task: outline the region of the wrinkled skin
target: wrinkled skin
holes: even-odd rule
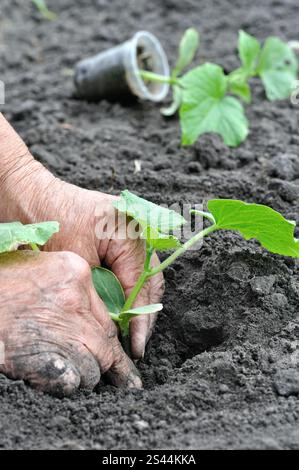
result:
[[[102,301],[98,297],[93,287],[89,265],[83,259],[71,252],[49,253],[36,253],[25,251],[0,255],[1,268],[0,273],[0,340],[5,344],[5,363],[0,366],[0,371],[12,378],[26,380],[34,387],[50,393],[62,396],[70,394],[79,387],[92,390],[99,381],[102,374],[109,371],[109,378],[115,385],[120,386],[140,388],[142,384],[134,364],[124,353],[117,338],[117,329],[111,321]]]
[[[113,223],[116,219],[116,212],[112,204],[116,197],[94,191],[86,190],[64,182],[54,177],[42,168],[42,172],[32,172],[22,183],[28,182],[25,187],[22,199],[22,205],[17,212],[9,210],[7,214],[6,220],[20,220],[25,223],[31,223],[49,220],[57,220],[60,224],[60,232],[54,235],[44,248],[48,251],[71,251],[79,255],[88,262],[90,266],[99,265],[103,263],[111,269],[119,279],[127,297],[143,269],[145,254],[144,241],[138,238],[119,238],[117,231],[121,232],[123,227]],[[151,333],[155,319],[155,314],[136,317],[131,321],[131,343],[132,357],[139,360],[144,354],[145,347]],[[158,274],[149,280],[140,293],[135,306],[139,306],[159,302],[163,293],[163,274]],[[157,255],[153,255],[152,264],[156,266],[159,262]],[[122,219],[125,225],[127,220]]]
[[[60,232],[47,244],[46,249],[51,251],[70,250],[84,258],[91,266],[98,265],[103,263],[113,271],[120,281],[124,289],[125,295],[128,296],[143,269],[145,254],[144,241],[139,238],[133,239],[129,238],[123,239],[117,239],[126,221],[122,219],[122,226],[114,224],[117,219],[115,210],[112,204],[116,197],[93,191],[88,191],[60,181],[56,179],[48,190],[55,195],[55,199],[47,198],[52,201],[39,209],[39,220],[46,220],[51,215],[51,220],[58,220],[61,224]],[[135,360],[143,357],[146,344],[152,331],[156,314],[133,318],[131,322],[132,356]],[[149,280],[140,294],[135,306],[145,305],[160,302],[164,286],[162,274],[159,274]],[[156,266],[159,262],[157,255],[153,255],[152,264]],[[107,226],[107,233],[103,233]]]
[[[111,203],[116,198],[99,192],[90,191],[65,183],[54,176],[33,158],[25,144],[0,113],[0,223],[19,220],[23,223],[32,223],[56,219],[60,224],[60,230],[43,249],[54,254],[40,253],[38,260],[31,258],[25,262],[23,258],[16,257],[12,266],[8,263],[4,271],[1,263],[0,275],[7,278],[6,284],[1,284],[1,300],[0,331],[7,345],[8,361],[3,370],[13,378],[25,378],[33,385],[52,393],[57,388],[68,393],[79,386],[94,385],[99,377],[99,372],[92,374],[82,369],[92,370],[85,364],[99,364],[103,372],[113,366],[109,374],[115,385],[140,386],[141,382],[132,378],[132,363],[125,357],[115,336],[116,329],[102,302],[95,308],[86,308],[87,302],[94,304],[94,291],[91,287],[90,267],[104,263],[116,274],[123,286],[126,296],[130,293],[143,267],[145,255],[144,243],[139,238],[129,239],[120,239],[115,236],[120,226],[110,227],[109,223],[117,214]],[[130,328],[132,359],[138,359],[142,357],[155,320],[155,314],[133,318]],[[138,296],[135,307],[160,301],[163,291],[163,275],[159,274],[149,280]],[[76,262],[58,262],[61,269],[54,272],[48,267],[55,265],[52,256],[67,256],[56,252],[67,252],[77,253]],[[78,294],[79,285],[82,280],[82,270],[74,266],[84,262],[85,280],[88,272],[88,290],[91,294],[83,296],[81,304]],[[93,316],[99,317],[99,309],[102,313],[100,323],[112,338],[108,343]],[[26,273],[27,290],[21,290],[19,270]],[[48,375],[49,369],[59,377],[57,386]],[[18,290],[18,304],[13,301],[11,286]],[[67,291],[67,301],[60,303],[55,299],[62,299]],[[30,269],[40,264],[38,275]],[[111,359],[111,340],[113,344],[112,349],[118,353]],[[67,289],[63,288],[66,278],[71,280]],[[159,264],[158,257],[154,256],[152,260],[153,265]],[[56,362],[56,357],[65,359],[66,363]],[[61,374],[56,371],[59,363]],[[106,226],[110,228],[104,236]],[[42,283],[42,288],[36,289]]]

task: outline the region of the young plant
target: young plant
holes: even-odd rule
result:
[[[57,17],[56,13],[53,12],[49,10],[46,4],[45,0],[31,0],[34,5],[43,17],[48,20],[51,21],[55,20]]]
[[[193,28],[188,28],[185,32],[180,42],[179,46],[179,50],[178,59],[174,68],[171,73],[171,77],[174,81],[172,86],[173,98],[173,102],[169,107],[161,109],[161,113],[165,116],[170,116],[174,114],[179,108],[182,102],[182,91],[181,86],[175,83],[175,81],[179,75],[181,75],[185,68],[191,64],[199,47],[200,42],[200,38],[198,32]]]
[[[299,259],[299,240],[294,238],[295,223],[284,219],[282,215],[267,206],[255,204],[248,204],[241,201],[228,199],[210,200],[207,205],[208,212],[198,211],[190,211],[196,216],[205,217],[211,224],[199,232],[183,244],[171,233],[179,228],[186,222],[184,218],[176,212],[159,206],[137,196],[126,190],[121,193],[121,198],[113,204],[118,211],[135,220],[141,228],[141,236],[145,242],[146,254],[143,270],[130,294],[126,300],[121,283],[112,272],[102,267],[94,267],[92,271],[93,283],[98,294],[104,302],[112,319],[119,325],[125,350],[130,354],[129,339],[129,326],[132,318],[139,315],[155,313],[162,309],[162,304],[153,304],[134,308],[134,304],[140,291],[149,278],[161,272],[199,241],[210,234],[219,230],[227,230],[236,231],[247,240],[254,238],[265,248],[270,252]],[[33,250],[37,250],[49,240],[53,234],[59,231],[59,222],[45,222],[27,225],[17,222],[0,224],[0,253],[15,251],[21,246],[29,245]],[[156,251],[168,251],[175,250],[158,266],[152,268],[151,263],[152,254]]]
[[[248,83],[249,78],[257,76],[260,77],[264,86],[267,98],[271,101],[276,100],[282,100],[290,97],[293,88],[294,80],[296,80],[298,68],[298,62],[291,46],[276,37],[270,37],[266,39],[263,48],[257,39],[243,31],[239,31],[238,53],[242,64],[241,67],[229,74],[228,78],[230,91],[237,94],[246,101],[250,103],[250,89]]]
[[[165,82],[171,84],[173,91],[173,102],[170,107],[162,110],[163,114],[169,116],[175,113],[179,109],[183,145],[192,145],[203,133],[214,132],[220,135],[228,146],[235,147],[246,139],[249,129],[243,106],[232,94],[242,99],[245,103],[249,103],[251,99],[251,93],[248,81],[251,77],[259,76],[264,85],[268,100],[285,99],[291,95],[293,89],[292,85],[296,79],[298,68],[298,61],[290,45],[275,37],[269,37],[262,48],[257,39],[243,31],[239,32],[238,50],[242,66],[226,75],[221,67],[215,64],[207,63],[194,68],[184,75],[180,76],[184,68],[192,61],[199,42],[198,37],[193,29],[188,29],[182,38],[179,49],[179,59],[170,77],[161,76],[147,71],[140,71],[141,77],[147,81]]]
[[[211,224],[199,232],[183,244],[171,233],[182,226],[187,221],[179,214],[152,203],[133,194],[126,190],[121,193],[121,199],[114,203],[115,208],[138,222],[141,229],[141,237],[145,240],[146,256],[143,270],[130,294],[126,300],[121,284],[112,272],[100,267],[93,268],[92,272],[94,285],[99,295],[106,305],[111,317],[119,326],[128,352],[129,324],[132,318],[139,315],[153,313],[162,309],[162,304],[155,304],[142,307],[134,308],[134,303],[141,289],[149,278],[164,270],[200,240],[212,233],[221,230],[227,230],[236,231],[247,240],[254,238],[259,241],[262,246],[272,253],[299,258],[299,240],[294,238],[295,223],[287,220],[280,214],[267,206],[256,204],[248,204],[238,200],[221,199],[210,200],[207,205],[209,212],[192,211],[196,216],[205,217]],[[151,267],[151,257],[156,250],[161,251],[175,250],[157,267]]]

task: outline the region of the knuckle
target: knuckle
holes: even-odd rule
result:
[[[25,357],[21,356],[13,361],[12,371],[9,375],[13,378],[19,378],[25,380],[34,388],[49,394],[62,397],[71,395],[74,391],[78,389],[80,385],[81,379],[79,372],[72,362],[66,359],[58,353],[42,352],[36,353],[27,351],[29,352]]]
[[[80,281],[89,279],[91,275],[90,271],[90,267],[87,261],[86,261],[78,255],[74,253],[70,252],[64,252],[63,254],[63,258],[64,266],[66,266],[68,270],[70,270],[76,278],[77,279],[82,280]]]

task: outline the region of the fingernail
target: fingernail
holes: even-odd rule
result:
[[[129,378],[128,376],[127,386],[128,388],[133,389],[133,388],[138,389],[143,389],[143,384],[140,376],[135,374],[130,374]]]

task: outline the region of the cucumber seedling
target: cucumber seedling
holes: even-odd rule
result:
[[[205,237],[219,230],[225,230],[236,231],[247,240],[255,239],[266,249],[270,252],[299,259],[299,241],[294,237],[295,223],[287,220],[279,213],[267,206],[256,204],[249,204],[238,200],[222,199],[210,200],[207,204],[208,212],[194,210],[190,212],[196,216],[205,218],[210,223],[207,227],[197,233],[183,244],[173,233],[176,229],[180,229],[186,221],[179,213],[157,205],[137,196],[126,190],[121,193],[120,199],[114,202],[114,206],[118,211],[135,220],[141,229],[141,237],[145,243],[145,260],[143,269],[136,283],[126,300],[123,289],[118,279],[110,270],[100,267],[94,267],[92,271],[93,283],[98,294],[104,302],[113,321],[119,326],[124,347],[128,354],[130,345],[129,331],[131,319],[139,315],[155,313],[162,309],[162,304],[153,304],[140,307],[133,307],[137,297],[147,280],[165,269],[194,245]],[[27,225],[17,222],[0,224],[0,253],[15,251],[21,246],[28,245],[34,250],[38,250],[42,246],[59,230],[59,223],[53,221]],[[155,251],[168,251],[174,250],[159,266],[151,267],[151,258]]]
[[[94,267],[92,271],[94,285],[99,295],[106,305],[112,319],[119,325],[122,337],[128,353],[129,325],[132,318],[139,315],[153,313],[162,309],[162,304],[155,304],[134,308],[134,304],[140,291],[149,278],[164,270],[196,243],[212,233],[221,230],[227,230],[236,231],[247,240],[255,238],[265,248],[270,252],[299,259],[299,240],[294,238],[295,223],[287,220],[279,213],[267,206],[256,204],[249,204],[238,200],[222,199],[210,200],[207,205],[208,212],[196,211],[191,211],[195,216],[204,217],[209,221],[210,225],[199,232],[183,244],[171,233],[175,230],[179,229],[186,221],[179,213],[172,211],[141,198],[126,190],[121,193],[121,198],[114,202],[114,207],[120,212],[135,220],[141,228],[141,237],[145,242],[146,255],[143,269],[135,285],[127,299],[126,300],[121,284],[112,272],[101,267]],[[151,267],[151,261],[152,256],[155,251],[167,251],[174,250],[159,266]]]
[[[206,63],[192,69],[185,74],[181,75],[186,66],[190,65],[194,57],[199,44],[199,36],[193,28],[188,28],[184,34],[179,47],[179,58],[170,76],[166,77],[143,70],[139,72],[144,81],[148,81],[169,83],[173,91],[173,101],[170,107],[161,110],[162,114],[169,116],[179,110],[179,114],[182,134],[181,140],[183,145],[192,145],[203,133],[212,132],[219,134],[223,139],[226,145],[233,147],[237,146],[247,138],[249,127],[242,103],[237,98],[248,104],[251,100],[251,92],[248,80],[253,77],[260,77],[264,86],[267,98],[272,101],[285,99],[291,96],[298,71],[298,61],[291,46],[276,37],[269,37],[262,46],[256,38],[243,31],[239,31],[238,50],[241,66],[227,75],[224,72],[223,68],[216,64]]]

